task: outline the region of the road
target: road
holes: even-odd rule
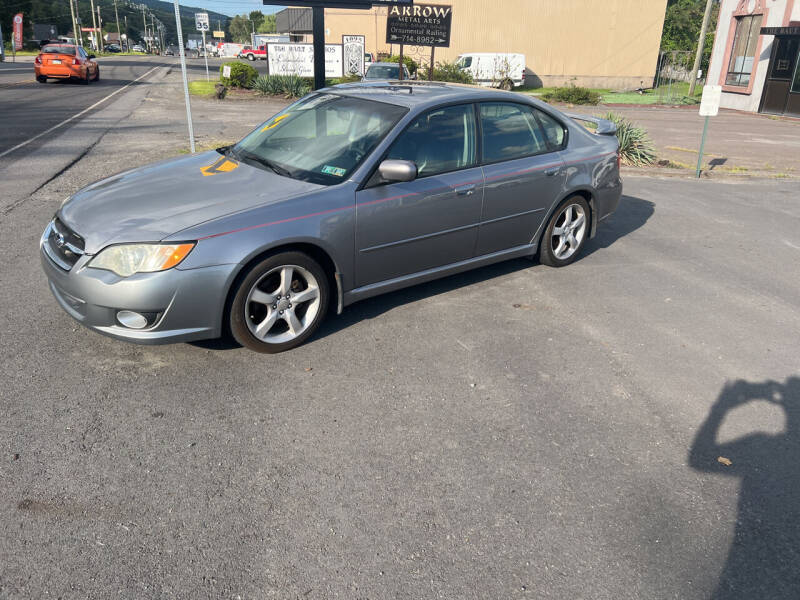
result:
[[[32,62],[0,63],[0,113],[3,125],[0,129],[0,154],[22,142],[30,139],[88,108],[117,90],[133,82],[153,69],[171,62],[157,57],[100,58],[101,80],[86,86],[76,82],[51,80],[45,85],[35,82]],[[34,151],[39,144],[33,142],[24,152]]]
[[[800,594],[800,474],[800,352],[800,216],[795,183],[767,181],[737,183],[628,177],[620,209],[601,229],[578,262],[558,271],[521,259],[361,302],[328,321],[310,343],[289,353],[262,357],[222,341],[146,348],[108,339],[79,327],[56,306],[38,264],[38,235],[64,196],[100,177],[145,161],[136,153],[121,152],[121,139],[142,149],[182,130],[179,79],[174,72],[161,82],[139,87],[67,132],[119,123],[71,168],[28,196],[12,189],[0,218],[0,236],[7,250],[0,267],[0,329],[4,351],[0,375],[0,597],[372,598],[796,599]],[[197,102],[197,107],[260,118],[244,105]],[[153,92],[132,113],[127,105],[148,86]]]

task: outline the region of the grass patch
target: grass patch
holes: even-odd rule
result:
[[[191,95],[207,97],[215,95],[215,87],[216,81],[196,80],[188,83],[189,92]]]
[[[601,104],[623,104],[656,105],[660,104],[673,105],[698,104],[702,94],[702,86],[697,86],[693,97],[688,97],[689,82],[675,82],[671,85],[663,84],[658,88],[643,90],[642,94],[635,90],[612,90],[605,88],[581,88],[599,96]],[[521,93],[533,95],[545,100],[552,100],[559,101],[558,95],[559,91],[568,88],[552,87],[543,87],[539,88],[524,88],[517,90]]]

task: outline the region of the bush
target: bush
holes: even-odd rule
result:
[[[254,80],[252,87],[262,95],[282,95],[288,98],[296,98],[304,96],[310,91],[311,87],[306,79],[295,75],[268,75],[261,76]]]
[[[240,62],[227,62],[220,66],[220,80],[225,86],[229,87],[250,88],[253,82],[258,76],[256,69],[248,64]],[[225,66],[230,66],[230,78],[223,77],[223,70]]]
[[[573,104],[583,105],[587,104],[594,105],[598,104],[600,100],[600,94],[587,88],[572,85],[565,87],[557,88],[542,95],[542,99],[548,102],[555,101]]]
[[[469,84],[474,83],[471,73],[465,70],[460,69],[455,63],[447,62],[437,62],[433,70],[433,80],[436,81]],[[426,80],[430,79],[430,67],[426,66],[420,71],[420,79]]]
[[[418,63],[412,58],[404,54],[403,58],[403,62],[408,70],[410,75],[416,73],[419,67]],[[387,58],[383,61],[385,62],[399,63],[399,55],[393,55]]]
[[[616,133],[619,143],[621,159],[624,164],[635,166],[645,166],[652,165],[656,159],[655,149],[652,141],[644,128],[635,125],[620,115],[613,113],[608,113],[601,118],[614,122],[617,128]]]

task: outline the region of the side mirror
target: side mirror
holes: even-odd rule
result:
[[[89,54],[88,57],[90,59],[94,59],[97,57],[93,54]]]
[[[385,181],[392,182],[406,182],[413,181],[417,176],[417,168],[414,162],[402,160],[393,160],[385,160],[379,165],[378,170],[379,174]]]

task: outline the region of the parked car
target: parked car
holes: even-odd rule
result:
[[[375,62],[375,58],[373,53],[365,53],[364,62],[364,66],[366,70],[371,64]]]
[[[399,80],[399,63],[379,62],[373,62],[368,67],[362,81]],[[403,64],[403,73],[406,80],[411,78],[407,67]]]
[[[256,47],[245,46],[239,54],[239,58],[247,59],[251,61],[260,60],[267,60],[267,45],[260,45]]]
[[[94,54],[89,54],[81,47],[72,44],[52,43],[44,46],[34,60],[34,67],[36,79],[39,83],[46,83],[48,78],[65,79],[76,79],[85,84],[99,80],[100,71]]]
[[[524,54],[504,53],[471,53],[460,55],[456,61],[456,65],[464,71],[469,72],[476,84],[510,91],[516,86],[524,86],[525,58]]]
[[[184,48],[184,54],[186,58],[200,58],[201,56],[200,51],[196,48],[190,48],[186,47],[188,48]]]
[[[135,44],[132,48],[132,51],[135,52],[139,52],[144,53],[145,51],[144,47],[139,44]]]
[[[110,53],[120,53],[122,50],[120,46],[116,44],[110,44],[106,46],[105,45],[104,51]]]
[[[175,46],[171,45],[165,48],[164,53],[165,56],[175,56],[178,52],[179,54],[179,49]]]
[[[63,202],[41,236],[41,261],[56,300],[68,314],[95,331],[120,339],[150,344],[217,337],[227,330],[246,348],[269,353],[290,349],[306,341],[316,331],[331,306],[339,313],[347,305],[382,293],[511,258],[538,255],[542,263],[558,268],[572,263],[603,220],[615,210],[621,197],[618,145],[613,123],[589,117],[596,125],[595,134],[551,106],[530,97],[495,90],[433,83],[345,84],[308,95],[263,123],[238,143],[212,151],[172,159],[124,172],[84,188]]]

